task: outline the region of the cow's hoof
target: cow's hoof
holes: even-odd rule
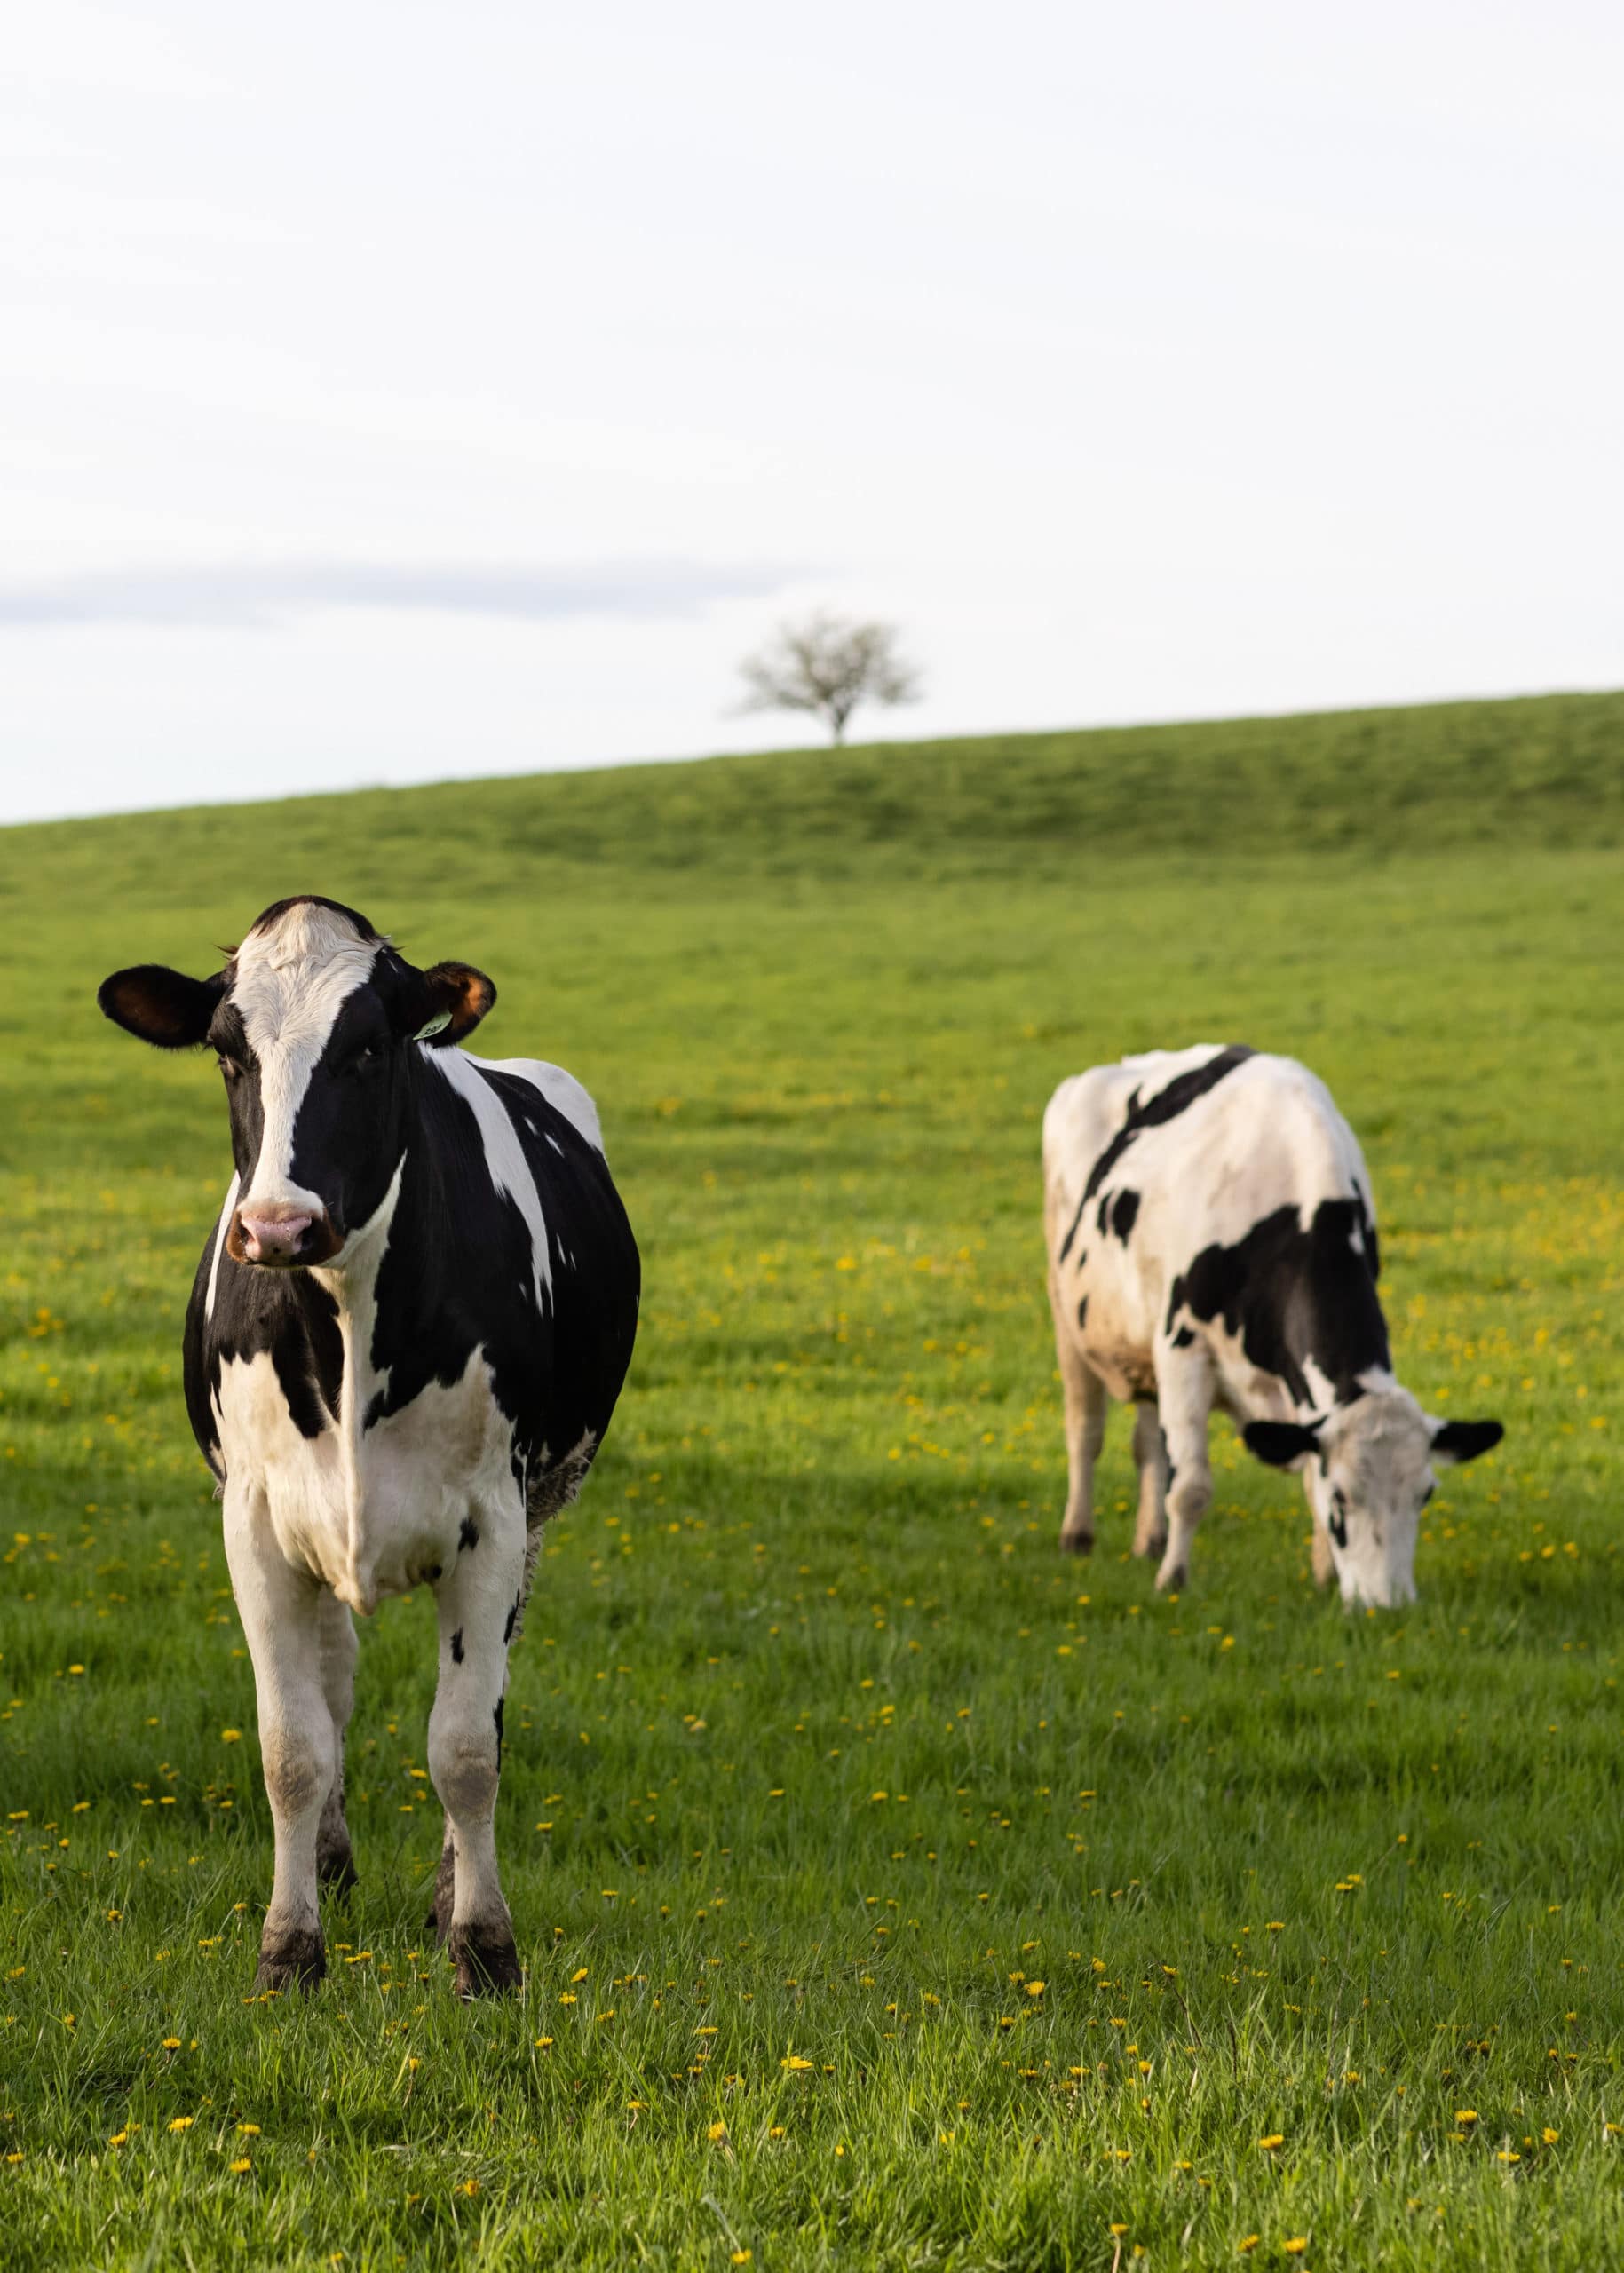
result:
[[[1091,1553],[1095,1543],[1092,1531],[1063,1532],[1059,1535],[1059,1548],[1063,1554],[1086,1556]]]
[[[326,1968],[322,1939],[319,1929],[306,1929],[263,1939],[255,1986],[260,1990],[310,1990],[325,1976]]]
[[[1149,1536],[1143,1540],[1136,1539],[1132,1550],[1135,1556],[1142,1559],[1154,1557],[1158,1559],[1166,1553],[1167,1536],[1164,1531]]]
[[[359,1882],[351,1850],[347,1845],[344,1849],[318,1856],[318,1881],[339,1897],[346,1897]]]
[[[451,1929],[447,1946],[456,1967],[455,1987],[456,1995],[466,2000],[481,1996],[515,1992],[522,1986],[522,1970],[511,1929],[505,1926],[493,1928],[471,1925]]]
[[[1170,1567],[1164,1565],[1157,1573],[1155,1582],[1157,1591],[1164,1593],[1180,1593],[1187,1584],[1188,1572],[1186,1565],[1180,1564]]]

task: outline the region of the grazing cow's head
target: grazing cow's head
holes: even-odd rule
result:
[[[1334,1567],[1344,1604],[1390,1607],[1415,1599],[1414,1552],[1421,1511],[1435,1488],[1434,1469],[1476,1458],[1499,1443],[1504,1430],[1498,1421],[1442,1422],[1427,1415],[1409,1391],[1395,1387],[1368,1392],[1311,1424],[1263,1421],[1248,1423],[1242,1433],[1250,1450],[1273,1466],[1302,1469],[1310,1504],[1329,1542]]]
[[[162,966],[140,966],[114,973],[98,991],[104,1014],[139,1037],[162,1048],[213,1047],[226,1082],[239,1187],[226,1249],[238,1263],[282,1268],[333,1263],[381,1207],[406,1146],[406,1104],[417,1041],[443,1046],[463,1041],[492,1005],[495,988],[483,973],[458,962],[414,969],[357,912],[316,896],[301,896],[268,907],[218,974],[197,980]]]

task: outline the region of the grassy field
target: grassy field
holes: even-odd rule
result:
[[[1624,698],[784,757],[32,828],[0,834],[0,2263],[45,2267],[1593,2267],[1624,2261],[1624,1841],[1618,1759],[1624,962]],[[434,1653],[429,1600],[390,1603],[363,1632],[350,1785],[361,1888],[328,1922],[333,1976],[308,2001],[250,1997],[271,1854],[250,1688],[210,1493],[178,1398],[178,1319],[228,1160],[213,1067],[143,1051],[96,1017],[94,984],[117,963],[168,958],[201,971],[270,899],[305,888],[355,901],[414,954],[473,959],[500,984],[488,1049],[555,1056],[593,1088],[646,1259],[643,1339],[616,1426],[582,1501],[552,1532],[511,1688],[501,1825],[505,1881],[529,1977],[522,2000],[463,2008],[421,1924],[440,1830],[423,1768]],[[1065,1475],[1041,1249],[1037,1120],[1060,1075],[1133,1048],[1229,1038],[1303,1055],[1331,1081],[1372,1162],[1399,1370],[1436,1411],[1505,1418],[1502,1450],[1446,1480],[1423,1531],[1414,1610],[1350,1618],[1311,1588],[1302,1500],[1216,1430],[1218,1490],[1183,1599],[1160,1601],[1128,1548],[1129,1428],[1114,1420],[1094,1561],[1056,1555]]]

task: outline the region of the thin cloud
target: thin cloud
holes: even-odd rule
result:
[[[533,622],[593,615],[649,619],[690,617],[717,601],[771,595],[804,578],[807,570],[772,564],[714,565],[671,558],[564,565],[408,563],[388,565],[320,559],[275,564],[139,567],[0,586],[0,629],[131,624],[205,629],[275,628],[314,614],[342,610],[416,611]]]

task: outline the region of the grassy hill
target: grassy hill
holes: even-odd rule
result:
[[[0,2250],[10,2267],[484,2264],[945,2268],[1259,2264],[1606,2265],[1624,2256],[1620,1675],[1624,1065],[1622,696],[765,756],[68,823],[0,831]],[[362,1887],[327,1923],[335,1975],[308,2006],[246,2002],[271,1857],[250,1691],[210,1493],[179,1409],[178,1316],[227,1172],[225,1115],[211,1065],[143,1051],[94,1013],[96,981],[135,959],[206,968],[267,901],[304,888],[356,902],[415,954],[474,960],[501,987],[482,1047],[557,1057],[593,1088],[646,1262],[642,1339],[621,1414],[582,1501],[551,1537],[511,1689],[500,1841],[528,1987],[502,2010],[459,2008],[420,1926],[440,1827],[421,1776],[434,1652],[428,1601],[392,1602],[362,1631],[351,1798]],[[1506,1419],[1502,1452],[1446,1481],[1422,1534],[1414,1612],[1350,1620],[1311,1588],[1301,1498],[1215,1431],[1218,1488],[1184,1601],[1161,1601],[1129,1556],[1128,1428],[1114,1419],[1091,1565],[1054,1554],[1065,1469],[1038,1237],[1037,1116],[1060,1075],[1130,1048],[1232,1037],[1303,1055],[1329,1079],[1372,1162],[1397,1364],[1435,1411]]]
[[[1327,851],[1389,855],[1501,845],[1612,846],[1624,843],[1624,694],[1581,694],[1189,725],[883,744],[514,778],[47,824],[0,831],[0,894],[134,890],[144,903],[197,896],[199,879],[237,873],[250,844],[255,861],[339,860],[371,890],[435,891],[455,868],[502,882],[560,867],[638,876],[640,889],[685,891],[700,873],[769,879],[1001,873],[1013,865],[1078,875],[1080,861],[1147,855],[1251,860]]]

